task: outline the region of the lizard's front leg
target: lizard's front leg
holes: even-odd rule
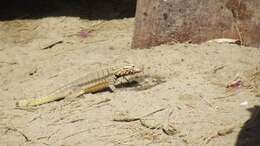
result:
[[[108,88],[109,88],[111,92],[115,92],[116,87],[115,86],[117,82],[117,79],[119,79],[115,76],[111,77],[111,79],[109,80],[109,84]]]

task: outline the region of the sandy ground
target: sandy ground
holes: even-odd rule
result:
[[[56,146],[84,146],[88,145],[105,146],[115,145],[132,146],[154,145],[170,146],[174,145],[181,146],[237,146],[244,142],[246,135],[242,134],[245,128],[251,139],[259,140],[260,134],[260,115],[254,112],[259,111],[260,95],[260,49],[229,44],[206,43],[198,45],[192,44],[171,44],[155,47],[151,49],[130,49],[132,36],[134,19],[128,19],[105,21],[93,21],[83,20],[76,17],[50,17],[36,20],[17,20],[0,22],[0,146],[14,146],[18,145],[35,146],[47,145]],[[150,88],[138,90],[138,86],[132,86],[119,88],[113,93],[106,91],[95,94],[88,94],[74,101],[64,100],[43,105],[31,111],[16,109],[15,104],[18,100],[42,96],[88,73],[108,66],[125,64],[128,63],[144,66],[144,72],[141,76],[157,79],[162,79],[163,81]],[[124,122],[112,121],[119,116],[138,118],[142,120]],[[227,85],[237,79],[240,85],[227,89]],[[153,114],[142,117],[155,111],[159,111]],[[56,42],[55,46],[47,47]],[[245,121],[253,118],[250,123]],[[246,127],[251,125],[251,129]]]

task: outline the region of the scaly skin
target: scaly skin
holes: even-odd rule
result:
[[[28,107],[37,106],[43,104],[59,100],[66,98],[75,98],[84,94],[98,92],[96,91],[101,91],[107,88],[109,88],[113,91],[115,87],[114,86],[119,78],[126,77],[126,76],[136,74],[142,72],[142,69],[135,67],[137,66],[131,65],[127,65],[129,66],[107,68],[87,75],[86,76],[74,81],[69,84],[58,89],[50,94],[49,95],[37,98],[22,100],[18,101],[16,104],[17,107],[23,107],[21,108]]]

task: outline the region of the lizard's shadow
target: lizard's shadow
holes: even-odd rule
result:
[[[164,77],[163,77],[156,75],[141,75],[143,76],[138,76],[133,78],[126,82],[122,82],[121,84],[116,85],[116,88],[122,89],[125,88],[131,89],[137,91],[147,90],[156,86],[160,84],[165,82]]]
[[[120,84],[114,86],[119,89],[122,88],[134,88],[140,86],[140,82],[139,82],[135,80],[131,80],[129,81],[120,83]]]

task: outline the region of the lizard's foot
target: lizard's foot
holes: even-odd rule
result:
[[[111,92],[115,92],[116,87],[113,85],[109,85],[109,88]]]

